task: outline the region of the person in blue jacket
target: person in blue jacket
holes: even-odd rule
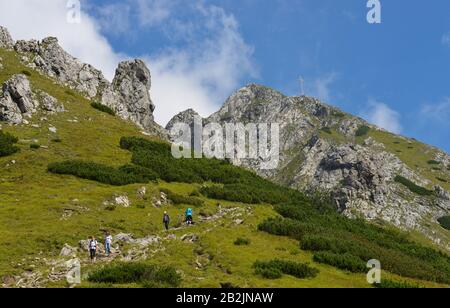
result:
[[[193,223],[193,212],[191,208],[187,208],[185,213],[186,223],[189,225]]]

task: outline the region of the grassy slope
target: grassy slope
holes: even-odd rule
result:
[[[74,158],[87,159],[118,166],[130,162],[130,153],[119,148],[120,136],[141,135],[139,130],[133,125],[90,108],[90,102],[60,86],[56,85],[50,80],[32,71],[31,81],[33,88],[44,90],[64,104],[69,112],[48,117],[48,122],[39,122],[40,115],[35,115],[31,123],[41,125],[39,129],[28,126],[10,127],[3,125],[3,129],[19,137],[21,152],[12,156],[0,159],[0,276],[20,273],[28,268],[36,256],[50,258],[57,256],[64,243],[76,246],[79,240],[91,235],[102,236],[101,229],[110,229],[114,234],[122,232],[131,233],[139,237],[151,234],[162,234],[161,217],[164,209],[153,208],[150,203],[151,196],[159,187],[167,187],[178,193],[191,192],[195,186],[184,184],[147,184],[149,200],[141,200],[135,191],[143,185],[131,185],[123,187],[113,187],[68,176],[55,176],[46,172],[47,163]],[[179,236],[189,232],[201,234],[199,243],[189,244],[175,241],[166,243],[166,250],[155,255],[150,262],[173,265],[184,272],[183,286],[196,287],[218,287],[220,282],[230,282],[243,287],[367,287],[364,275],[349,274],[331,267],[314,264],[321,272],[317,278],[309,280],[299,280],[287,276],[275,281],[266,280],[254,275],[251,266],[255,260],[269,260],[277,257],[303,262],[312,262],[311,254],[301,251],[297,241],[256,231],[257,225],[266,218],[276,215],[270,206],[254,206],[252,216],[247,217],[243,225],[236,227],[230,219],[225,219],[217,226],[206,223],[192,227],[189,231],[184,230],[176,231]],[[24,70],[13,53],[0,50],[5,69],[0,71],[0,84],[13,74]],[[115,194],[128,194],[132,203],[131,208],[118,208],[114,211],[106,211],[102,203]],[[215,258],[205,270],[195,269],[196,249],[200,246]],[[174,221],[181,219],[183,206],[167,208]],[[238,247],[232,244],[237,237],[251,238],[250,246]],[[203,210],[212,213],[216,211],[216,201],[208,200]],[[48,147],[32,151],[29,146],[32,139],[37,139],[39,144]],[[61,219],[65,209],[79,210],[66,220]],[[50,124],[58,129],[57,134],[49,133],[48,128]],[[245,205],[223,202],[223,206],[240,207]],[[62,139],[61,143],[51,142],[56,137]],[[137,204],[146,204],[146,209],[137,208]],[[88,266],[83,272],[91,271],[93,266]],[[76,118],[78,123],[68,122]],[[17,164],[9,164],[14,159]],[[428,286],[435,286],[429,283],[423,283]]]

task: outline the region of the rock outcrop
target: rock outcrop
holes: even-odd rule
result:
[[[12,49],[14,46],[14,42],[8,30],[5,28],[1,26],[0,27],[0,48],[8,49]]]
[[[200,118],[201,120],[201,117],[197,112],[192,109],[188,109],[188,110],[182,112],[173,117],[166,126],[166,129],[169,133],[177,123],[184,123],[189,125],[192,126],[195,118]]]
[[[138,124],[147,131],[152,130],[155,126],[153,114],[155,107],[150,97],[151,79],[150,71],[143,61],[139,60],[121,62],[118,67],[112,84],[103,91],[101,100],[103,104],[114,109],[120,117],[130,120]]]
[[[71,88],[83,94],[89,99],[98,101],[112,108],[122,119],[132,121],[149,134],[158,136],[167,140],[167,134],[165,130],[154,122],[153,114],[155,107],[150,97],[151,79],[150,71],[142,60],[127,61],[120,63],[116,71],[112,84],[103,76],[102,72],[90,65],[82,62],[69,54],[59,44],[57,38],[51,37],[46,38],[41,41],[33,40],[26,41],[22,40],[14,42],[6,29],[0,27],[0,48],[15,49],[21,56],[22,62],[29,67],[54,79],[61,84]],[[45,104],[51,112],[55,112],[51,101],[46,97]],[[20,122],[19,117],[14,117],[14,122]]]
[[[42,91],[37,91],[37,94],[34,93],[26,76],[22,74],[18,74],[13,76],[3,84],[2,89],[3,93],[0,97],[0,121],[2,121],[17,125],[27,121],[25,118],[29,117],[39,109],[49,113],[64,112],[64,106],[59,103],[57,99]]]
[[[55,79],[64,85],[69,86],[84,94],[89,98],[93,98],[97,96],[100,89],[108,85],[108,81],[104,77],[102,73],[88,64],[83,63],[66,52],[59,44],[57,38],[51,37],[38,41],[34,40],[26,41],[18,41],[15,45],[15,50],[25,56],[24,60],[28,60],[28,66],[41,72]]]
[[[5,121],[14,124],[21,124],[23,121],[23,117],[36,111],[38,104],[35,100],[30,85],[29,81],[25,75],[19,74],[20,75],[15,75],[10,79],[4,83],[2,88],[3,94],[0,100],[0,121]]]

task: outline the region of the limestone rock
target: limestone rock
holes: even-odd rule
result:
[[[150,71],[142,60],[126,61],[119,64],[112,84],[103,76],[102,72],[89,65],[84,63],[67,53],[59,44],[57,38],[51,37],[46,38],[41,41],[34,40],[14,42],[5,28],[0,28],[0,47],[4,45],[14,48],[21,56],[22,62],[29,67],[38,71],[54,79],[62,85],[67,86],[80,92],[90,99],[98,99],[103,104],[110,107],[123,119],[132,121],[142,128],[148,134],[164,139],[168,139],[168,135],[164,128],[154,122],[153,114],[155,107],[150,97],[151,79]],[[16,122],[20,122],[20,117],[12,115],[18,114],[13,110],[10,116]]]
[[[0,27],[0,48],[11,49],[13,48],[14,44],[14,42],[8,30],[5,28],[1,26]]]
[[[138,124],[146,130],[152,129],[155,125],[153,115],[155,107],[150,97],[151,79],[150,72],[143,61],[139,60],[121,62],[118,67],[113,81],[111,86],[103,91],[102,103],[114,109],[119,116],[124,119],[130,120]]]
[[[197,242],[199,239],[198,235],[194,234],[187,234],[183,235],[180,239],[181,241],[191,243]]]
[[[51,113],[64,112],[65,108],[64,109],[64,105],[60,104],[57,99],[42,91],[38,94],[40,95],[41,105],[42,109],[46,111]]]
[[[14,76],[3,84],[2,91],[3,89],[3,94],[0,98],[0,121],[5,121],[14,124],[21,124],[24,120],[23,118],[25,114],[30,114],[36,111],[36,108],[38,104],[35,100],[31,89],[29,81],[25,75],[19,74]]]
[[[176,123],[182,123],[187,124],[191,126],[193,123],[195,118],[200,118],[201,120],[201,117],[197,112],[192,109],[188,109],[188,110],[182,112],[173,117],[167,125],[166,130],[170,132]]]
[[[65,257],[75,257],[77,252],[77,249],[68,245],[69,244],[65,244],[60,253],[60,256]]]

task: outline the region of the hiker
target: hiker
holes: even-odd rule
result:
[[[186,219],[186,223],[189,225],[193,224],[193,212],[191,208],[187,208],[185,214]]]
[[[167,232],[169,230],[170,218],[170,217],[166,211],[164,213],[163,219],[163,223]]]
[[[95,262],[96,260],[97,244],[98,244],[94,236],[91,236],[89,242],[89,248],[91,261]]]
[[[106,233],[105,244],[105,248],[106,256],[108,256],[109,257],[111,253],[111,247],[113,239],[113,238],[109,232]]]

